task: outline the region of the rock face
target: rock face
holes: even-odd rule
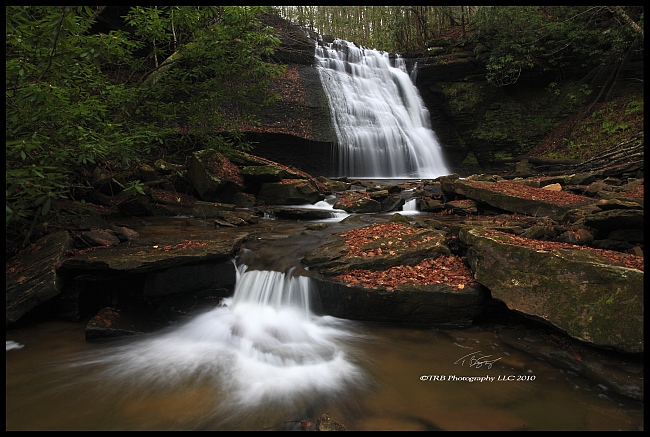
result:
[[[60,294],[63,287],[63,283],[57,270],[66,250],[72,249],[72,240],[67,232],[59,232],[45,237],[15,257],[6,269],[6,326],[12,324],[41,304],[47,302]]]
[[[561,204],[556,201],[547,201],[544,197],[546,193],[538,188],[530,187],[534,190],[538,190],[536,196],[524,197],[511,195],[508,190],[517,192],[528,186],[512,186],[510,181],[493,182],[473,179],[469,180],[454,180],[452,189],[455,193],[467,198],[478,201],[496,208],[522,214],[551,218],[553,220],[562,220],[566,213],[571,210],[595,203],[592,199],[577,195],[572,199],[569,195]]]
[[[235,195],[243,190],[243,182],[238,168],[234,168],[235,172],[228,172],[229,168],[229,160],[221,154],[208,150],[204,150],[194,153],[190,156],[187,171],[188,178],[198,193],[201,199],[208,201],[222,201],[231,202]]]
[[[644,307],[643,302],[643,271],[623,265],[600,255],[598,251],[575,249],[540,250],[532,245],[526,247],[526,239],[514,237],[510,234],[480,227],[463,227],[459,233],[460,240],[468,246],[467,259],[477,281],[490,289],[492,298],[502,301],[512,310],[544,320],[572,337],[599,347],[614,348],[627,353],[640,353],[644,351],[643,336]]]
[[[315,278],[315,282],[319,292],[321,311],[326,314],[341,318],[411,326],[467,326],[482,310],[487,297],[487,290],[479,285],[466,286],[461,291],[445,284],[403,286],[389,292],[384,288],[372,289],[356,286],[350,286],[337,281]]]

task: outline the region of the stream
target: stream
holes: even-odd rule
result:
[[[643,428],[643,403],[608,391],[605,387],[572,372],[556,368],[502,342],[494,326],[482,325],[460,328],[410,328],[339,319],[312,311],[319,294],[300,273],[301,254],[331,233],[345,229],[339,218],[330,220],[327,231],[305,231],[305,223],[264,219],[257,238],[247,242],[233,266],[239,275],[233,296],[153,334],[111,341],[87,343],[83,334],[87,321],[74,322],[47,321],[7,331],[6,376],[6,430],[301,430],[324,414],[351,430],[639,430]],[[168,219],[137,231],[168,233],[179,227]]]

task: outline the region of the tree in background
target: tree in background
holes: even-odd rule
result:
[[[532,70],[545,71],[585,70],[591,72],[589,78],[595,82],[593,88],[608,88],[614,82],[602,79],[620,69],[632,50],[642,50],[643,30],[636,22],[643,24],[643,7],[624,7],[590,6],[511,6],[505,7],[492,6],[479,8],[474,15],[470,28],[472,31],[466,42],[473,47],[478,59],[486,65],[488,82],[498,86],[514,84],[523,72]]]
[[[477,6],[278,6],[278,13],[296,24],[324,35],[329,35],[353,42],[358,45],[392,53],[425,52],[442,33],[455,26],[466,26],[470,21]]]
[[[133,7],[120,17],[113,29],[98,31],[101,16],[116,12],[121,7],[25,6],[6,6],[6,246],[26,245],[40,222],[53,219],[57,214],[57,200],[68,197],[79,198],[88,190],[92,172],[98,166],[124,168],[144,154],[169,150],[183,140],[225,151],[237,147],[237,125],[256,122],[249,109],[266,103],[274,96],[266,92],[266,85],[284,68],[266,61],[279,43],[272,30],[259,22],[263,7],[194,7],[186,6]],[[229,131],[233,134],[227,138],[216,134]]]

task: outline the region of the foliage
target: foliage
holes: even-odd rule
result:
[[[633,100],[620,99],[601,105],[576,129],[564,140],[565,146],[561,152],[566,156],[577,158],[582,158],[602,152],[598,147],[603,144],[616,144],[626,141],[630,138],[643,133],[644,127],[643,100]]]
[[[482,7],[477,10],[469,27],[471,31],[466,43],[473,45],[477,58],[485,63],[488,81],[498,87],[515,83],[524,71],[533,69],[560,71],[573,68],[589,69],[602,65],[618,64],[624,60],[627,52],[638,40],[638,36],[634,29],[627,22],[617,21],[618,17],[611,8],[603,6],[513,6],[505,7],[492,6]],[[644,12],[633,7],[629,11],[642,23]],[[591,64],[576,64],[578,59],[585,60]]]
[[[627,143],[631,144],[638,143],[642,144],[644,127],[643,94],[632,94],[596,106],[588,116],[579,114],[569,118],[563,124],[559,125],[555,132],[538,145],[534,151],[536,156],[560,159],[580,159],[585,160],[603,153],[616,145]]]
[[[236,127],[243,122],[254,124],[249,112],[274,98],[266,92],[266,85],[283,69],[265,61],[279,43],[272,29],[259,24],[262,7],[132,7],[117,27],[107,31],[99,30],[98,18],[112,7],[84,6],[6,6],[6,225],[8,246],[23,238],[26,243],[36,223],[55,217],[57,201],[89,187],[93,168],[98,165],[110,165],[125,168],[144,154],[171,147],[186,138],[203,147],[213,147],[225,151],[238,146]],[[234,136],[226,138],[216,133],[232,130]]]
[[[152,30],[148,36],[151,40],[148,58],[158,62],[161,54],[168,56],[144,82],[154,85],[143,91],[143,99],[136,112],[136,116],[157,120],[162,126],[175,127],[180,135],[200,140],[201,146],[226,151],[242,141],[238,131],[242,124],[258,124],[253,114],[258,107],[272,102],[278,95],[265,93],[272,79],[281,74],[285,67],[264,62],[279,44],[272,28],[264,27],[258,28],[255,19],[263,10],[257,7],[225,7],[210,9],[203,15],[181,21],[191,23],[204,21],[202,25],[193,29],[191,43],[184,44],[161,51],[159,43],[154,44],[152,38],[161,35],[161,31],[149,26],[144,27]],[[126,18],[130,24],[136,26],[151,19],[140,13],[135,13]],[[170,9],[165,16],[169,23],[167,27],[172,28],[171,20],[175,20],[173,13],[177,8],[161,8]],[[234,140],[204,133],[227,132]],[[183,28],[177,23],[174,32],[183,34]],[[173,63],[177,68],[166,70],[168,63]],[[137,12],[143,8],[137,7],[131,10]]]
[[[127,192],[128,191],[133,191],[138,194],[143,195],[145,195],[144,186],[144,184],[139,180],[135,180],[126,185],[123,191]]]

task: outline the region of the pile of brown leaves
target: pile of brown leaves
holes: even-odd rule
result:
[[[535,250],[541,251],[556,252],[561,249],[578,250],[586,250],[592,252],[597,256],[633,269],[644,270],[644,257],[632,254],[615,251],[589,247],[560,242],[546,241],[524,238],[496,230],[490,229],[485,231],[487,235],[497,237],[502,241],[507,241],[518,246],[525,246]]]
[[[172,205],[180,205],[190,207],[196,202],[196,199],[192,196],[186,194],[159,189],[151,188],[152,195],[156,201]]]
[[[413,266],[401,265],[380,271],[373,271],[365,269],[356,269],[335,277],[335,280],[355,285],[373,288],[383,287],[390,291],[401,284],[410,283],[421,285],[438,284],[445,283],[454,288],[461,289],[468,285],[476,284],[469,269],[461,258],[457,256],[451,255],[438,257],[434,259],[426,259]],[[369,257],[384,255],[395,255],[395,250],[420,243],[402,237],[418,232],[409,226],[401,223],[381,223],[347,231],[341,235],[345,238],[345,244],[350,248],[347,255]]]
[[[244,186],[244,181],[238,166],[233,163],[227,158],[221,154],[217,154],[214,156],[207,156],[204,158],[209,167],[210,171],[215,174],[221,179],[230,180],[240,185]]]
[[[544,201],[560,205],[578,203],[587,200],[584,196],[574,194],[564,191],[554,191],[531,187],[526,185],[508,182],[484,182],[466,181],[470,185],[479,188],[486,188],[495,191],[502,192],[509,195],[522,198]]]
[[[446,284],[455,289],[463,289],[467,286],[476,285],[471,272],[460,257],[453,255],[449,256],[440,256],[434,259],[426,259],[414,266],[401,265],[380,271],[374,271],[363,269],[352,270],[345,274],[335,276],[333,279],[355,286],[370,288],[384,287],[388,292],[399,286],[409,283],[419,285]]]
[[[391,250],[397,248],[405,244],[401,236],[416,233],[415,229],[410,228],[404,224],[396,223],[382,223],[351,230],[341,234],[345,239],[345,244],[351,248],[346,255],[372,256],[386,254],[392,255]],[[380,239],[388,239],[384,248],[379,247],[373,250],[364,250],[362,247]]]

